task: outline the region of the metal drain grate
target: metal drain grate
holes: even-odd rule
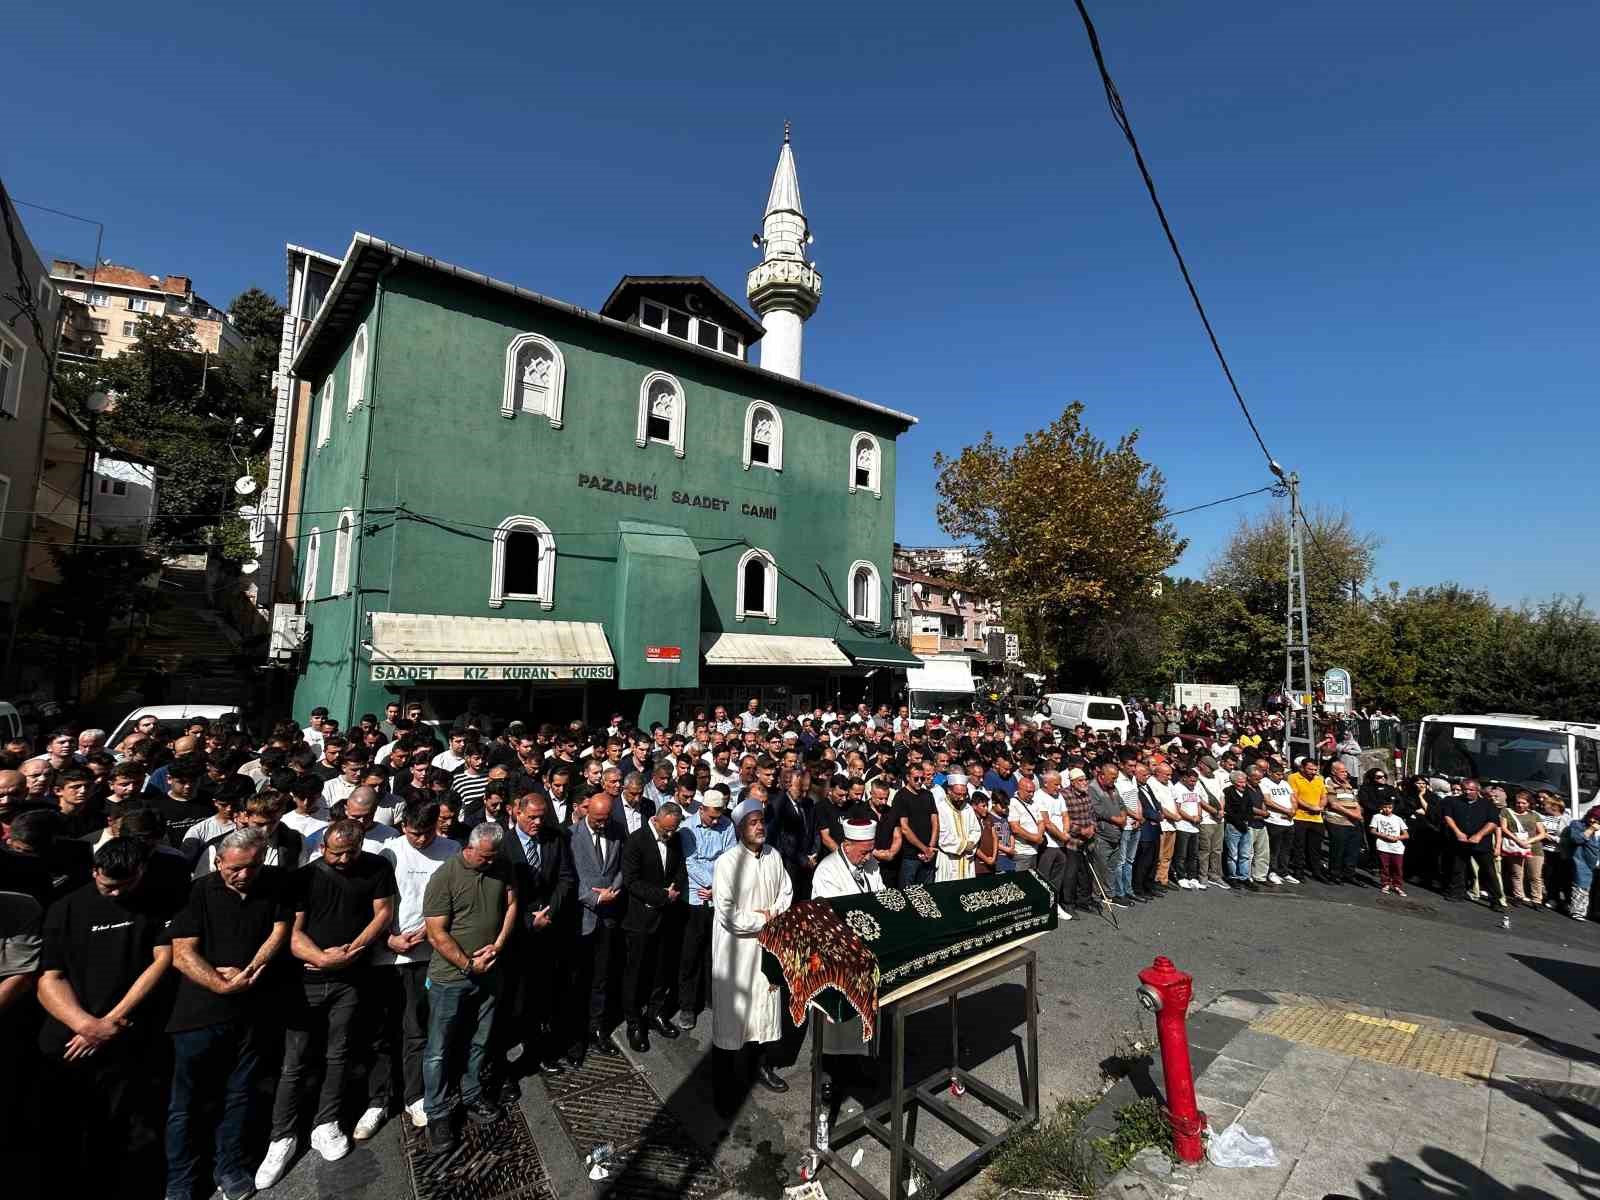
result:
[[[446,1154],[431,1154],[427,1148],[426,1133],[403,1121],[403,1146],[416,1200],[558,1200],[520,1108],[509,1108],[496,1121],[484,1126],[465,1121],[458,1147]]]
[[[581,1160],[599,1144],[608,1143],[613,1147],[611,1174],[604,1188],[608,1200],[706,1200],[726,1190],[728,1184],[711,1159],[702,1152],[682,1125],[668,1112],[650,1083],[628,1060],[590,1054],[581,1067],[545,1082],[562,1128]]]

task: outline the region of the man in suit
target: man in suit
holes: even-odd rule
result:
[[[519,921],[511,943],[513,968],[501,997],[502,1013],[496,1024],[496,1052],[490,1056],[498,1072],[505,1059],[504,1052],[521,1040],[524,1054],[518,1062],[533,1064],[547,1077],[562,1073],[555,1038],[559,1029],[558,982],[563,969],[565,916],[575,891],[576,875],[566,833],[550,818],[548,798],[524,776],[513,804],[514,825],[505,842],[505,857],[514,870],[519,900]]]
[[[574,951],[574,1002],[581,1007],[574,1021],[576,1038],[572,1056],[580,1061],[585,1043],[595,1052],[609,1056],[621,1054],[610,1039],[607,1020],[615,1006],[611,1003],[618,973],[615,968],[622,949],[619,922],[625,907],[620,873],[625,830],[612,816],[612,797],[604,791],[589,797],[581,824],[575,823],[570,836],[570,849],[577,880],[576,898],[581,911]]]
[[[628,941],[624,993],[630,1046],[637,1052],[649,1051],[648,1029],[653,1028],[668,1040],[679,1036],[664,1007],[677,956],[674,943],[682,936],[682,910],[688,884],[682,850],[676,833],[684,812],[676,801],[663,802],[652,816],[626,840],[622,853],[621,877],[628,901],[623,926]]]

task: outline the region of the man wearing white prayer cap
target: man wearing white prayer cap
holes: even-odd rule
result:
[[[813,899],[825,899],[878,892],[884,889],[878,862],[873,853],[878,826],[877,821],[859,818],[842,821],[843,836],[839,849],[824,859],[813,873]],[[824,1068],[822,1087],[824,1103],[831,1101],[833,1089],[831,1076],[838,1069],[827,1065],[832,1056],[870,1056],[873,1051],[871,1044],[863,1042],[860,1017],[841,1023],[824,1022],[821,1028]]]
[[[769,922],[790,907],[794,893],[779,853],[767,846],[763,800],[754,798],[741,801],[731,813],[737,842],[717,857],[713,878],[712,989],[715,1102],[720,1114],[732,1117],[743,1092],[735,1076],[735,1058],[750,1042],[758,1045],[754,1080],[773,1092],[787,1092],[788,1084],[760,1057],[760,1045],[780,1041],[783,1029],[782,996],[778,988],[767,981],[762,970],[763,950],[756,938]]]

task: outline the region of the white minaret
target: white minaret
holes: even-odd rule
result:
[[[801,375],[803,322],[813,314],[820,300],[823,279],[804,253],[812,239],[801,201],[788,125],[785,121],[784,138],[766,206],[761,233],[751,240],[763,253],[763,261],[748,273],[747,295],[762,319],[765,333],[760,342],[760,367],[797,380]]]

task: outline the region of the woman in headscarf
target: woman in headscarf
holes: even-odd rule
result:
[[[1410,775],[1405,778],[1400,789],[1400,795],[1394,811],[1406,820],[1410,834],[1407,849],[1406,866],[1412,880],[1442,891],[1448,879],[1449,865],[1441,867],[1440,859],[1442,843],[1439,833],[1442,816],[1441,800],[1431,792],[1428,779],[1421,775]]]

